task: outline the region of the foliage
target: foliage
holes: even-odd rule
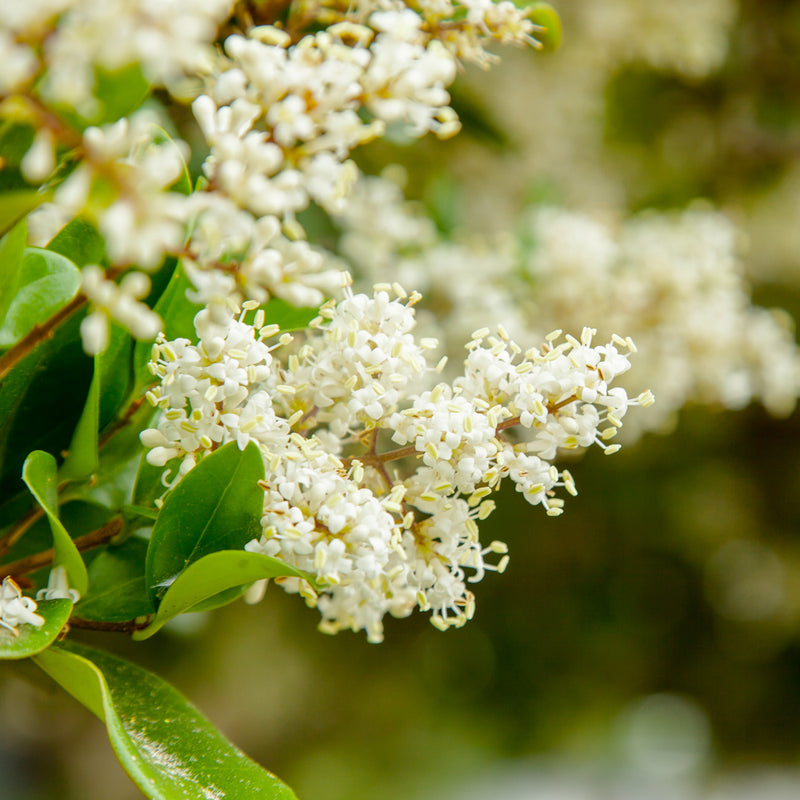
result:
[[[118,18],[104,17],[103,2],[44,3],[29,14],[0,12],[0,40],[8,51],[9,73],[0,79],[0,657],[15,667],[36,666],[106,724],[109,742],[136,786],[149,798],[296,795],[279,779],[245,756],[174,688],[127,657],[147,662],[149,640],[169,654],[178,638],[168,634],[242,598],[254,602],[269,581],[320,611],[322,632],[364,631],[369,641],[381,641],[384,617],[423,612],[441,629],[460,627],[474,616],[472,584],[508,563],[505,543],[484,540],[524,526],[502,509],[492,527],[494,499],[505,508],[510,484],[530,503],[556,518],[576,488],[571,472],[553,464],[590,445],[612,455],[620,446],[611,442],[631,407],[658,403],[655,416],[644,412],[623,434],[665,427],[690,402],[736,409],[754,399],[775,413],[790,414],[800,393],[800,358],[785,313],[753,307],[740,265],[734,225],[706,208],[617,222],[553,207],[551,187],[588,199],[602,182],[567,158],[566,176],[549,172],[531,187],[531,149],[546,154],[570,144],[569,122],[527,136],[511,115],[491,110],[507,96],[449,87],[462,63],[493,64],[492,43],[531,45],[548,53],[569,46],[571,30],[584,38],[586,80],[606,105],[596,138],[629,165],[624,214],[650,205],[680,207],[701,193],[723,202],[765,182],[787,149],[765,164],[673,167],[668,150],[691,111],[717,109],[721,131],[726,97],[749,88],[741,71],[728,70],[704,82],[708,64],[688,44],[686,61],[657,38],[667,10],[640,12],[641,43],[593,35],[597,12],[566,11],[562,48],[560,18],[548,3],[189,3],[146,14],[139,2],[119,3]],[[601,588],[595,549],[614,539],[608,529],[580,541],[581,556],[526,544],[529,569],[516,577],[537,584],[503,609],[490,591],[487,609],[506,624],[487,636],[480,627],[453,645],[498,684],[497,719],[521,719],[504,730],[509,742],[548,747],[559,716],[542,689],[556,661],[565,695],[589,685],[562,664],[585,648],[599,673],[635,671],[634,659],[616,659],[609,620],[616,600]],[[437,645],[402,639],[390,652],[399,665],[406,647],[448,702],[482,698],[478,670],[450,664]],[[531,202],[512,232],[498,194],[482,191],[486,164],[525,183]],[[645,518],[624,466],[606,477],[596,508]],[[619,533],[655,595],[665,544],[643,545]],[[789,77],[759,112],[764,127],[787,125],[795,111]],[[636,643],[642,683],[657,686],[641,652],[651,640],[635,619],[621,636]],[[515,632],[530,627],[554,662],[529,664]],[[408,146],[427,133],[446,140],[464,126],[452,176],[441,143]],[[598,634],[566,642],[571,615],[594,614]],[[587,595],[569,595],[552,564],[563,558]],[[102,633],[125,637],[126,659],[94,647]],[[695,565],[666,570],[681,593],[697,579]],[[529,111],[528,72],[508,92]],[[389,160],[408,163],[408,203]],[[287,738],[309,732],[314,710],[307,706]],[[367,706],[377,705],[381,684],[363,688]],[[708,22],[694,17],[681,30],[691,38]],[[433,731],[437,706],[419,710]],[[427,335],[414,338],[415,305]],[[515,686],[525,674],[527,699],[520,701]],[[483,143],[476,170],[468,148]],[[577,512],[582,538],[592,522]]]

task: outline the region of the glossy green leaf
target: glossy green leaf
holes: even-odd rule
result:
[[[0,322],[3,322],[19,287],[24,253],[27,241],[27,226],[26,221],[22,220],[0,240]]]
[[[111,744],[121,764],[145,796],[157,800],[196,800],[200,798],[262,798],[266,800],[296,800],[294,793],[276,777],[256,764],[218,732],[209,721],[174,688],[150,672],[112,655],[69,642],[48,649],[36,657],[36,663],[51,677],[105,722]]]
[[[95,226],[83,218],[78,217],[72,220],[52,238],[45,248],[49,251],[61,254],[67,258],[79,268],[91,264],[103,265],[107,260],[104,240]]]
[[[169,283],[153,309],[162,317],[164,335],[170,340],[180,337],[188,338],[194,341],[196,337],[193,322],[194,317],[203,307],[192,302],[187,298],[186,293],[193,288],[182,266],[178,264],[174,271]],[[152,348],[152,342],[137,342],[134,348],[134,370],[136,391],[152,382],[153,378],[146,365],[150,359]]]
[[[147,549],[147,540],[134,535],[118,545],[111,545],[103,549],[92,562],[88,569],[90,589],[86,597],[82,598],[76,607],[75,614],[85,619],[121,622],[154,612],[145,581],[145,561]]]
[[[60,254],[37,248],[25,248],[18,288],[11,302],[0,330],[0,347],[8,347],[16,343],[36,325],[44,322],[73,298],[80,288],[81,278],[80,272],[70,260]]]
[[[79,332],[81,317],[79,313],[72,316],[56,329],[55,335],[39,342],[34,348],[0,383],[0,501],[26,489],[20,477],[25,456],[32,450],[39,449],[58,454],[68,447],[77,422],[82,412],[92,377],[92,360],[83,352]]]
[[[54,559],[54,566],[65,566],[70,587],[76,589],[82,596],[86,593],[88,586],[87,571],[81,555],[58,517],[57,471],[55,458],[50,454],[39,450],[28,454],[23,467],[23,479],[36,499],[47,515],[53,536],[55,554]]]
[[[18,626],[18,636],[4,628],[0,627],[0,659],[22,659],[36,654],[48,648],[63,629],[71,614],[73,605],[69,599],[55,599],[42,601],[37,604],[36,613],[45,619],[44,625],[38,627],[28,624]]]
[[[272,298],[263,306],[265,313],[265,321],[269,324],[277,324],[282,331],[301,330],[307,328],[309,324],[319,313],[319,308],[303,307],[296,308],[280,298]]]
[[[206,555],[186,568],[169,587],[162,599],[155,617],[148,628],[134,633],[134,638],[141,639],[149,638],[169,620],[219,593],[235,587],[242,587],[261,579],[292,576],[309,579],[308,575],[275,558],[259,553],[254,553],[243,550],[223,550]]]
[[[51,198],[52,194],[30,189],[18,189],[0,194],[0,235],[4,234],[11,229],[23,218],[34,209]]]
[[[258,447],[252,442],[241,452],[235,442],[231,442],[202,459],[166,497],[151,535],[146,571],[149,590],[155,602],[181,571],[207,554],[220,550],[239,550],[249,541],[260,534],[263,505],[263,491],[257,483],[264,478],[264,463]]]
[[[99,357],[94,357],[95,369],[93,378],[82,414],[78,422],[69,447],[68,455],[59,471],[59,480],[80,480],[88,477],[97,471],[98,465],[98,438],[101,380],[99,364]]]
[[[132,495],[132,504],[149,508],[155,508],[155,500],[163,496],[167,490],[160,480],[167,467],[157,467],[148,463],[143,453],[135,479]]]

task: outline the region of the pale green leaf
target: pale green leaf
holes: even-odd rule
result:
[[[22,338],[37,324],[41,324],[75,297],[81,285],[81,273],[70,260],[60,254],[38,248],[25,248],[18,287],[0,328],[0,347],[10,347]]]
[[[147,628],[134,634],[134,638],[147,639],[171,619],[219,593],[235,587],[242,587],[258,580],[279,577],[298,577],[310,580],[310,576],[273,557],[243,550],[223,550],[206,555],[185,569],[168,588],[162,599],[155,617]]]
[[[56,460],[51,454],[38,450],[29,454],[23,466],[22,477],[39,504],[47,515],[53,536],[55,554],[54,559],[54,566],[64,566],[70,587],[76,589],[82,596],[86,593],[88,586],[88,577],[86,568],[79,551],[58,517],[57,475]]]

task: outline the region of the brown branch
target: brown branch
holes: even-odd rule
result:
[[[150,623],[150,619],[149,615],[144,621],[138,621],[138,618],[121,622],[99,621],[85,619],[73,616],[69,620],[68,624],[70,628],[75,628],[98,631],[131,633],[146,628]]]
[[[349,456],[342,459],[343,466],[348,467],[356,460],[381,471],[385,463],[413,455],[422,456],[414,444],[383,453],[375,453],[374,449],[377,436],[373,442],[371,451],[360,455]],[[555,414],[558,410],[579,399],[575,395],[571,395],[560,402],[547,405],[548,413]],[[497,433],[520,424],[520,416],[516,416],[499,423],[496,428]]]
[[[84,294],[79,293],[72,301],[62,308],[41,325],[37,325],[22,339],[5,353],[0,359],[0,381],[41,342],[52,337],[56,327],[88,302]]]
[[[368,453],[358,456],[349,456],[341,460],[345,467],[349,467],[353,461],[358,460],[363,464],[374,467],[378,467],[390,461],[395,460],[413,455],[423,455],[417,450],[414,444],[383,453]]]
[[[31,555],[10,563],[0,566],[0,579],[9,576],[22,575],[52,564],[55,553],[54,547],[45,551]],[[119,516],[113,518],[96,530],[75,539],[74,544],[80,552],[91,549],[107,542],[119,534],[123,526],[123,520]]]
[[[32,508],[22,516],[0,540],[0,558],[7,553],[11,548],[27,531],[34,523],[44,515],[44,511],[41,507],[37,506]]]

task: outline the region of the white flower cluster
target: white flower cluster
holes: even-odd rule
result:
[[[110,71],[138,63],[148,81],[162,85],[172,83],[185,74],[208,68],[213,54],[212,45],[219,24],[230,15],[233,0],[39,0],[0,3],[0,46],[4,67],[0,76],[0,94],[26,90],[41,73],[46,73],[40,90],[49,103],[73,107],[90,118],[96,110],[95,70],[98,66]]]
[[[57,227],[82,212],[94,220],[104,237],[111,266],[154,270],[167,254],[180,255],[196,289],[194,299],[223,321],[235,304],[251,298],[261,303],[273,294],[297,305],[318,306],[337,289],[338,275],[321,252],[308,245],[295,215],[314,202],[330,212],[342,211],[358,172],[349,152],[395,125],[414,137],[431,131],[442,138],[456,133],[460,127],[446,88],[456,76],[457,59],[488,62],[484,44],[491,41],[538,45],[528,12],[507,1],[427,2],[410,7],[399,0],[365,1],[343,12],[336,4],[290,9],[279,25],[250,23],[224,40],[222,52],[213,44],[219,27],[233,11],[231,0],[72,2],[68,0],[37,0],[23,7],[0,9],[0,25],[11,67],[0,91],[17,94],[18,105],[38,132],[20,167],[28,181],[49,180],[64,150],[78,162],[52,198],[32,215],[32,231],[45,242]],[[147,80],[166,87],[182,99],[194,96],[193,111],[210,151],[202,166],[206,182],[186,196],[174,187],[186,172],[187,145],[166,136],[151,112],[138,112],[113,124],[77,132],[60,112],[69,106],[90,119],[97,110],[95,67],[111,71],[138,64]],[[107,339],[107,318],[114,318],[133,331],[153,328],[142,315],[132,322],[129,302],[98,302],[97,309],[85,327],[87,349],[96,353]],[[110,292],[90,275],[85,285],[104,297]],[[269,19],[274,9],[250,9],[257,20]],[[131,293],[121,289],[114,297],[129,298]],[[326,29],[315,32],[317,19]],[[237,15],[237,26],[249,16]]]
[[[604,58],[616,65],[624,61],[643,62],[662,70],[672,70],[695,79],[704,77],[721,67],[728,50],[728,32],[738,12],[736,0],[673,0],[669,3],[652,3],[639,0],[607,0],[601,4],[588,4],[581,11],[586,32],[590,31],[596,47],[603,52]]]
[[[437,237],[429,220],[416,208],[404,202],[399,187],[386,179],[370,178],[359,183],[348,211],[342,215],[341,249],[368,281],[388,272],[421,288],[433,307],[450,311],[425,320],[433,335],[442,337],[453,354],[470,330],[499,317],[516,338],[539,338],[552,328],[576,329],[588,320],[606,337],[616,329],[629,332],[645,355],[636,375],[660,397],[656,413],[639,416],[627,433],[668,426],[679,409],[691,402],[739,408],[756,399],[775,415],[790,413],[800,395],[800,356],[787,314],[752,305],[739,258],[736,228],[723,215],[706,209],[691,209],[679,214],[643,214],[613,228],[584,214],[551,207],[535,208],[523,216],[519,238],[490,241],[477,238],[444,240]],[[416,230],[418,246],[410,248],[406,234]],[[379,254],[375,263],[368,254]]]
[[[619,448],[610,444],[629,406],[653,403],[650,392],[633,399],[610,383],[627,370],[632,342],[617,336],[600,347],[592,344],[593,331],[585,328],[579,340],[554,331],[540,348],[524,352],[502,329],[476,331],[469,343],[463,374],[451,384],[441,383],[420,392],[416,388],[438,374],[427,358],[437,342],[414,337],[414,305],[420,298],[397,287],[377,286],[372,296],[346,291],[342,301],[326,303],[304,342],[288,347],[290,336],[280,338],[287,355],[278,361],[264,340],[278,334],[274,326],[265,326],[263,309],[247,322],[248,309],[220,326],[206,309],[196,317],[197,345],[183,339],[155,344],[151,369],[160,382],[147,396],[161,411],[156,426],[141,433],[149,463],[166,467],[165,484],[172,485],[206,454],[227,441],[258,444],[266,464],[263,535],[246,549],[277,557],[313,576],[318,592],[301,579],[280,579],[286,589],[299,592],[321,611],[323,631],[365,630],[371,641],[381,641],[383,615],[406,616],[416,607],[432,611],[432,621],[441,628],[463,624],[473,613],[474,599],[466,584],[481,579],[486,570],[505,569],[505,544],[481,544],[476,523],[495,507],[489,497],[507,476],[530,503],[542,505],[551,516],[563,512],[557,488],[576,493],[571,476],[552,465],[559,451],[597,444],[610,454]],[[390,461],[406,467],[389,473]]]
[[[44,618],[35,613],[37,608],[36,602],[31,598],[23,595],[19,587],[11,577],[5,577],[0,586],[0,629],[4,629],[15,636],[19,635],[18,626],[25,624],[41,627],[45,622]]]
[[[211,151],[203,167],[210,191],[198,194],[195,207],[197,226],[188,247],[187,271],[198,289],[197,301],[216,307],[225,305],[227,298],[244,296],[262,301],[271,293],[296,304],[317,305],[336,288],[337,270],[326,269],[322,256],[301,242],[291,242],[279,232],[282,226],[290,239],[302,239],[306,235],[294,216],[314,202],[330,212],[342,212],[359,171],[348,157],[353,148],[384,134],[387,125],[402,125],[407,135],[420,136],[430,131],[443,138],[455,134],[460,126],[445,88],[454,80],[458,57],[482,59],[484,40],[532,42],[533,24],[511,3],[461,3],[467,20],[454,21],[460,6],[450,3],[424,4],[416,11],[401,3],[366,3],[320,32],[307,34],[295,41],[285,29],[263,25],[227,38],[214,72],[206,78],[206,92],[195,99],[192,108]],[[242,254],[236,267],[220,271],[220,262],[231,266],[230,253]]]
[[[162,322],[159,316],[139,300],[147,295],[150,288],[149,278],[142,272],[134,271],[127,274],[119,284],[106,279],[104,271],[98,265],[87,265],[82,271],[82,282],[81,289],[95,308],[81,323],[81,332],[84,350],[91,355],[103,352],[108,344],[109,328],[109,318],[113,318],[125,326],[138,339],[154,339],[160,331]]]

